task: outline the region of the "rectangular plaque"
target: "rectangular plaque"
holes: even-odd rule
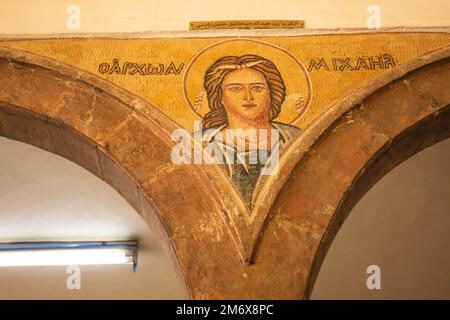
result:
[[[222,21],[200,21],[190,22],[190,30],[224,29],[289,29],[304,28],[304,20],[226,20]]]

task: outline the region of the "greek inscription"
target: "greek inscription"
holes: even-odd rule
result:
[[[99,64],[98,68],[98,72],[102,74],[106,74],[113,75],[111,74],[124,75],[138,76],[155,75],[180,75],[185,65],[184,63],[175,63],[173,60],[168,63],[141,63],[126,61],[121,64],[120,59],[113,59],[112,63],[104,62]]]
[[[394,68],[396,64],[395,60],[390,53],[384,53],[376,56],[345,57],[335,57],[328,59],[322,58],[318,58],[310,59],[308,67],[308,71],[337,71],[335,72],[354,71],[378,70]]]

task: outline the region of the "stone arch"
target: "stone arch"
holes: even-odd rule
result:
[[[197,285],[187,272],[193,262],[188,260],[190,250],[197,252],[196,256],[204,255],[203,260],[209,260],[209,251],[198,250],[197,243],[201,246],[203,240],[212,238],[211,233],[223,234],[225,228],[218,209],[206,176],[199,166],[178,166],[172,163],[170,156],[173,143],[170,135],[177,125],[144,100],[94,75],[51,59],[9,48],[0,48],[0,135],[36,146],[69,159],[92,173],[116,189],[136,210],[149,226],[172,260],[189,297],[194,297],[193,290]],[[217,223],[210,226],[211,232],[197,242],[191,240],[195,235],[191,230],[197,228],[196,224],[210,220],[216,218]],[[225,241],[225,250],[231,252],[227,246],[233,246],[232,241]]]
[[[338,101],[297,140],[287,156],[296,159],[295,166],[282,168],[285,180],[281,185],[279,193],[271,209],[273,216],[264,234],[268,234],[282,226],[297,226],[296,239],[302,246],[302,251],[292,248],[292,252],[298,252],[296,263],[300,262],[301,277],[297,280],[298,286],[304,286],[303,298],[308,298],[327,251],[340,227],[351,210],[365,193],[380,179],[398,164],[421,150],[442,140],[450,137],[450,48],[444,48],[413,60],[374,79],[364,88],[359,89]],[[271,246],[268,239],[262,239],[261,250],[266,246]],[[292,244],[289,249],[285,248],[286,252],[291,252]]]

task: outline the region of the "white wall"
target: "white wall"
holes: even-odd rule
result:
[[[83,32],[126,32],[156,30],[188,30],[189,21],[208,20],[269,19],[295,19],[306,20],[306,28],[366,28],[367,12],[368,5],[378,5],[381,10],[381,27],[404,26],[450,26],[450,1],[440,0],[311,0],[229,0],[225,1],[199,0],[70,0],[1,0],[0,5],[0,33],[10,33],[17,34]],[[81,30],[71,30],[66,29],[67,7],[73,3],[81,8]]]

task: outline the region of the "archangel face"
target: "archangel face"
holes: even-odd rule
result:
[[[228,117],[238,117],[242,122],[252,123],[267,122],[269,118],[270,102],[270,91],[266,80],[263,74],[250,68],[243,68],[231,72],[224,77],[221,88],[222,90],[222,102]]]

